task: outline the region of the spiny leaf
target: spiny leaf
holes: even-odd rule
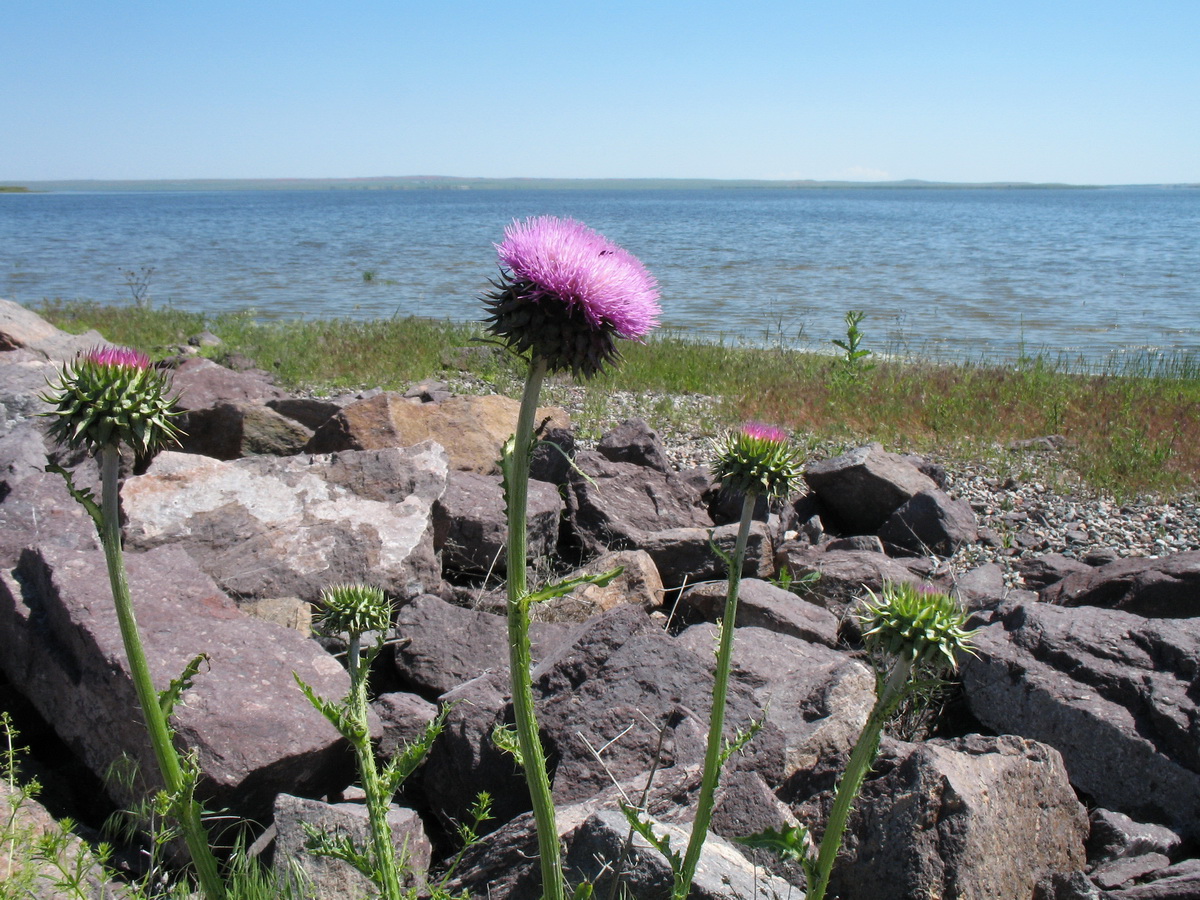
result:
[[[369,735],[366,729],[355,721],[344,704],[329,701],[317,695],[313,688],[300,678],[299,674],[293,673],[294,678],[310,702],[335,728],[347,740],[355,746],[364,746],[369,740]]]
[[[167,688],[159,693],[159,703],[164,716],[169,719],[183,691],[190,689],[194,679],[198,673],[201,665],[210,662],[210,657],[202,652],[190,661],[178,678],[174,679]]]
[[[526,595],[525,602],[531,604],[543,602],[566,594],[582,585],[589,584],[603,587],[609,584],[624,571],[624,567],[617,567],[607,572],[593,575],[586,574],[572,577],[545,587],[540,590]]]

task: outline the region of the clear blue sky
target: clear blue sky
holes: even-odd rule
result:
[[[1200,182],[1200,0],[950,0],[946,2],[843,0],[480,2],[185,0],[10,0],[4,5],[0,73],[0,180],[243,177],[479,176],[890,179],[1096,183]]]

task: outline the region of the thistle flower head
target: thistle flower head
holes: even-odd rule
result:
[[[168,376],[153,367],[145,354],[125,347],[97,347],[83,354],[64,368],[60,380],[42,399],[56,407],[45,415],[57,417],[49,430],[54,439],[73,448],[84,447],[91,450],[126,443],[141,456],[176,440],[180,432],[172,420],[178,415]]]
[[[485,296],[488,330],[519,354],[528,350],[547,361],[549,371],[567,370],[588,378],[619,357],[615,338],[639,340],[658,324],[659,294],[655,280],[636,257],[578,221],[542,215],[506,227],[504,241],[496,246],[501,266],[500,278],[492,282],[495,290]]]
[[[799,451],[789,443],[787,434],[780,429],[759,423],[748,423],[732,434],[719,446],[713,473],[723,489],[736,493],[781,497],[789,494],[800,475]]]
[[[382,590],[376,587],[362,584],[337,584],[322,591],[317,616],[318,622],[325,632],[334,634],[347,633],[353,638],[369,632],[384,632],[390,627],[393,608]]]
[[[868,589],[871,599],[859,615],[860,626],[869,650],[910,660],[915,667],[920,665],[947,666],[952,670],[957,669],[957,657],[960,652],[972,653],[972,632],[964,629],[966,615],[953,598],[925,584],[887,583],[878,597]]]

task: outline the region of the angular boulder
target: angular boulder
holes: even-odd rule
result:
[[[1089,606],[1120,610],[1146,617],[1187,618],[1200,616],[1200,549],[1155,559],[1133,558],[1120,559],[1099,567],[1071,572],[1042,591],[1042,599],[1064,606]]]
[[[63,361],[70,360],[80,353],[96,347],[111,346],[98,332],[92,330],[80,335],[69,334],[53,325],[37,314],[21,305],[10,300],[0,299],[0,352],[24,349],[35,353],[40,357]]]
[[[948,741],[934,740],[918,745],[896,745],[908,752],[897,758],[879,760],[878,775],[867,782],[848,823],[846,842],[831,877],[830,891],[838,896],[899,900],[915,897],[969,897],[1008,898],[1031,897],[1038,882],[1052,874],[1078,871],[1085,863],[1084,843],[1088,832],[1087,814],[1070,787],[1060,755],[1048,746],[1009,735],[990,737],[974,735]]]
[[[296,596],[314,603],[323,589],[334,583],[365,581],[403,599],[432,591],[440,585],[440,571],[433,549],[432,506],[445,489],[448,462],[441,447],[429,441],[414,447],[288,458],[254,457],[225,462],[188,454],[162,453],[145,475],[127,479],[122,489],[123,508],[128,518],[127,545],[138,550],[174,544],[186,550],[226,591],[239,596],[260,597]]]
[[[426,403],[390,391],[345,406],[316,431],[307,448],[309,453],[327,453],[345,450],[367,450],[408,446],[433,439],[444,446],[453,469],[497,475],[502,445],[515,431],[519,407],[518,401],[501,395],[477,396],[456,396],[440,402]],[[538,408],[537,421],[553,428],[570,429],[570,420],[566,413],[558,408]]]
[[[443,568],[448,571],[473,574],[488,573],[504,574],[507,570],[506,552],[508,535],[507,516],[500,476],[461,471],[450,471],[445,491],[433,506],[434,548],[442,554]],[[558,491],[552,484],[531,480],[528,487],[527,534],[527,559],[532,560],[552,555],[557,547],[563,502]]]
[[[1020,735],[1049,744],[1061,753],[1073,785],[1097,804],[1144,821],[1171,825],[1193,839],[1200,835],[1200,715],[1194,688],[1200,667],[1200,619],[1147,619],[1119,611],[1085,607],[1071,609],[1040,603],[1005,602],[975,636],[976,655],[963,659],[962,676],[968,707],[980,722],[997,732]]]
[[[210,657],[174,712],[175,728],[183,747],[195,753],[201,771],[200,794],[212,808],[228,808],[251,818],[265,818],[276,794],[283,790],[319,793],[345,784],[344,741],[299,690],[292,676],[295,672],[323,696],[338,700],[348,692],[349,680],[342,666],[313,642],[293,631],[244,616],[182,549],[169,547],[126,556],[132,598],[156,689],[163,690],[198,653]],[[21,588],[6,580],[0,587],[0,667],[67,744],[100,777],[125,753],[138,764],[138,782],[132,793],[118,781],[110,784],[116,801],[128,804],[141,797],[141,788],[160,785],[151,745],[140,719],[101,552],[45,548],[24,553],[16,572]]]
[[[754,578],[748,578],[741,581],[738,597],[736,624],[739,628],[754,626],[778,633],[791,635],[805,641],[834,647],[838,640],[838,618],[827,610],[769,582]],[[727,585],[722,582],[709,582],[687,590],[681,597],[681,606],[712,622],[722,617],[726,602]]]
[[[506,617],[488,612],[455,606],[433,595],[423,595],[402,606],[397,614],[395,626],[397,638],[394,654],[396,672],[407,688],[430,699],[490,671],[506,671],[510,660]],[[539,659],[558,642],[566,639],[569,633],[568,627],[554,624],[536,623],[530,628],[534,659]]]
[[[977,523],[969,503],[963,500],[954,500],[939,489],[918,492],[893,512],[879,529],[878,536],[885,542],[916,555],[929,555],[950,556],[963,546],[973,543],[978,539]]]
[[[641,547],[645,533],[682,528],[712,528],[713,522],[702,505],[700,496],[689,483],[673,472],[626,460],[614,461],[596,451],[582,451],[575,457],[578,470],[571,473],[567,494],[568,515],[573,530],[589,553],[598,554],[606,551]]]
[[[874,534],[894,512],[918,493],[936,490],[937,484],[909,461],[898,455],[884,451],[880,444],[873,443],[838,457],[810,464],[804,474],[804,478],[824,509],[847,534]]]

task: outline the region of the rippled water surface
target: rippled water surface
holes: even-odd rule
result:
[[[53,298],[128,301],[124,272],[153,266],[150,287],[153,303],[203,311],[254,308],[263,317],[374,317],[411,314],[465,320],[479,317],[478,296],[496,270],[493,245],[511,219],[547,213],[577,217],[626,246],[644,260],[663,288],[664,324],[703,337],[822,346],[841,334],[846,310],[864,309],[867,347],[946,358],[1011,358],[1024,351],[1078,354],[1092,360],[1138,349],[1200,351],[1200,189],[1002,190],[931,189],[787,190],[782,189],[702,190],[502,190],[115,192],[0,195],[0,296],[27,303]]]

